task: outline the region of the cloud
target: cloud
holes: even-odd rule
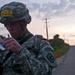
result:
[[[34,3],[30,4],[28,8],[29,8],[31,12],[33,12],[39,10],[40,6],[41,5],[37,3]]]
[[[60,0],[57,2],[51,2],[51,1],[43,3],[33,3],[29,5],[29,8],[32,13],[37,11],[37,15],[36,16],[40,17],[45,16],[43,17],[57,16],[68,16],[73,14],[74,15],[73,13],[75,12],[75,0]]]
[[[75,37],[74,33],[73,35],[72,33],[71,35],[68,36],[70,37]]]
[[[65,16],[74,15],[75,9],[75,0],[36,0],[38,1],[34,0],[20,0],[18,1],[26,4],[28,9],[29,9],[31,14],[37,17],[45,17],[58,16]],[[15,1],[13,0],[3,1],[3,0],[0,2],[0,6],[2,6],[2,5],[7,3],[10,2]],[[17,1],[19,0],[15,0]],[[34,13],[35,13],[35,14],[34,15]]]

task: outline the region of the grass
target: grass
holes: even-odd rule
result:
[[[57,57],[58,58],[62,56],[67,53],[67,52],[69,49],[69,45],[66,45],[66,44],[61,48],[59,48],[56,50],[54,52]]]

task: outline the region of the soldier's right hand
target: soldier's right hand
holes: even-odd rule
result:
[[[6,49],[11,51],[15,53],[19,53],[21,49],[21,45],[12,37],[7,37],[9,38],[6,38],[2,40],[2,44]]]

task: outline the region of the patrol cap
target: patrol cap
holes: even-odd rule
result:
[[[7,4],[6,4],[1,7],[0,10],[0,22],[4,24],[9,23],[15,22],[21,20],[25,20],[27,23],[28,25],[31,21],[31,16],[29,14],[29,10],[25,7],[27,6],[22,3],[18,2],[12,2]]]

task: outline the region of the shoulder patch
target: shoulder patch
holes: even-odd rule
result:
[[[48,53],[47,58],[52,64],[54,62],[54,58],[52,54],[50,53]]]

